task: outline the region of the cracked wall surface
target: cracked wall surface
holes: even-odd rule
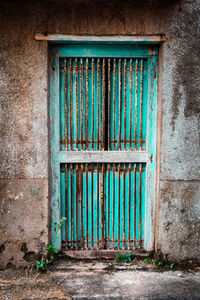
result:
[[[0,247],[0,260],[3,267],[12,264],[17,266],[26,264],[36,253],[41,252],[44,244],[48,239],[48,47],[47,43],[34,40],[34,32],[47,33],[100,35],[163,34],[167,35],[167,41],[161,46],[160,73],[161,79],[159,105],[162,111],[161,118],[160,171],[156,233],[156,248],[171,259],[198,259],[200,220],[200,198],[199,194],[200,178],[200,155],[199,151],[200,139],[199,117],[200,103],[200,62],[199,58],[200,48],[199,38],[200,24],[200,2],[192,0],[180,1],[127,1],[97,1],[85,0],[63,1],[6,1],[2,0],[0,4],[0,97],[1,109],[0,113],[1,131],[0,151],[1,155],[0,174],[0,214],[1,218],[0,231],[1,240]]]

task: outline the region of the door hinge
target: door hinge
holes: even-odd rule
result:
[[[149,159],[150,159],[151,164],[152,163],[153,157],[153,155],[151,154]]]

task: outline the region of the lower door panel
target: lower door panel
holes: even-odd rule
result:
[[[143,248],[145,213],[145,196],[146,174],[146,163],[105,163],[71,163],[69,164],[61,164],[61,200],[62,206],[61,208],[62,216],[66,218],[66,227],[62,229],[62,243],[66,249],[80,249],[84,250],[95,249],[111,249],[115,250],[120,249],[124,250],[131,249]]]

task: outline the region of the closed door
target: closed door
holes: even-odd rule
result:
[[[59,91],[57,110],[57,118],[59,125],[57,140],[58,149],[56,162],[59,166],[59,197],[61,217],[66,217],[65,225],[62,230],[61,237],[63,247],[67,249],[87,250],[92,249],[129,249],[144,248],[148,237],[147,231],[152,230],[148,225],[149,204],[154,187],[151,183],[155,168],[154,157],[155,137],[155,112],[154,107],[156,84],[156,65],[157,51],[144,46],[137,47],[129,45],[67,45],[53,47],[53,53],[59,53],[59,57],[56,77]],[[150,241],[152,233],[148,234]],[[56,168],[52,164],[52,169]]]

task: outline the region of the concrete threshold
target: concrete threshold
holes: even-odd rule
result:
[[[152,253],[151,252],[147,252],[143,250],[98,250],[65,250],[67,251],[62,251],[62,253],[61,257],[63,258],[67,258],[82,259],[80,260],[86,259],[90,259],[88,260],[95,259],[110,259],[114,260],[117,255],[118,251],[119,252],[123,255],[128,254],[126,253],[131,253],[133,257],[145,258],[151,256]]]

